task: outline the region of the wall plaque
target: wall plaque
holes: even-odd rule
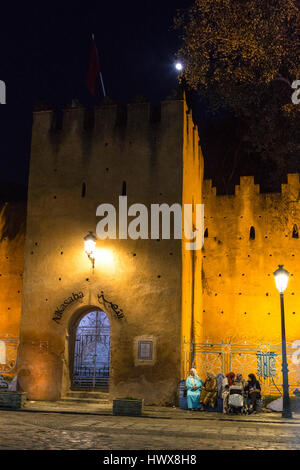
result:
[[[153,342],[151,341],[138,341],[138,359],[141,360],[152,360],[153,358]]]

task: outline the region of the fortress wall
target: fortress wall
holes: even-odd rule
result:
[[[191,242],[184,236],[182,247],[182,349],[184,348],[183,343],[191,341],[198,342],[202,340],[204,326],[203,322],[202,291],[201,287],[202,279],[202,254],[201,249],[195,250],[188,250],[186,244]],[[202,230],[201,224],[202,220],[196,219],[196,206],[202,203],[203,160],[203,157],[199,141],[198,130],[193,122],[192,113],[185,105],[184,133],[183,184],[183,204],[191,204],[193,207],[193,231],[198,230],[200,234]],[[185,357],[182,357],[183,362]]]
[[[287,341],[300,339],[300,299],[297,287],[300,274],[300,238],[293,238],[293,228],[295,224],[300,228],[299,185],[299,174],[289,174],[287,184],[283,184],[281,193],[261,194],[252,177],[241,177],[240,184],[235,189],[235,196],[216,196],[216,191],[209,180],[204,181],[203,198],[205,206],[205,227],[208,231],[208,236],[204,238],[203,263],[203,315],[205,327],[204,340],[213,343],[226,342],[256,344],[260,342],[273,344],[281,342],[280,304],[279,294],[275,286],[273,273],[281,263],[290,273],[290,281],[285,294],[286,326]],[[255,230],[255,239],[250,239],[250,230],[253,226]]]
[[[23,269],[24,247],[26,205],[22,202],[7,202],[1,205],[0,214],[0,312],[0,336],[19,336],[22,298],[22,285]]]
[[[19,380],[22,388],[28,392],[30,398],[38,400],[56,400],[69,389],[72,369],[70,354],[71,330],[83,314],[99,306],[98,295],[103,291],[106,298],[124,310],[124,318],[118,320],[111,309],[100,306],[109,316],[111,324],[111,363],[110,396],[142,396],[147,403],[164,403],[173,401],[180,375],[181,263],[181,240],[97,240],[97,257],[94,272],[83,246],[83,237],[90,231],[95,232],[97,223],[96,208],[100,203],[110,203],[118,208],[118,199],[126,187],[128,204],[143,203],[150,208],[150,203],[168,203],[181,202],[182,188],[182,147],[183,101],[166,101],[161,104],[161,119],[151,119],[151,107],[146,103],[131,103],[125,110],[113,105],[96,108],[94,126],[87,127],[87,112],[80,108],[65,110],[62,125],[51,130],[52,112],[38,112],[34,117],[29,186],[25,256],[23,309],[21,327],[21,345],[19,365]],[[155,351],[153,361],[142,363],[137,360],[136,344],[139,337],[153,340]],[[53,320],[55,310],[69,297],[80,292],[84,296],[66,308],[59,322]],[[108,251],[112,257],[108,262],[101,253],[102,248]]]

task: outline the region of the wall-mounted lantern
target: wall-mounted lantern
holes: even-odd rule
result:
[[[96,240],[97,240],[95,236],[92,232],[89,232],[84,238],[84,245],[85,251],[92,264],[93,269],[94,268],[95,262],[95,254]]]

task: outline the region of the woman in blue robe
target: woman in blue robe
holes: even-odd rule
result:
[[[187,401],[188,409],[190,410],[194,410],[201,409],[200,398],[200,396],[202,388],[202,383],[200,378],[197,373],[196,369],[192,368],[190,371],[190,375],[189,376],[186,380],[187,396]]]

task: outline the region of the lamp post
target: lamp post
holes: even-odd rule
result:
[[[84,245],[85,251],[92,264],[93,269],[94,268],[95,262],[95,255],[94,251],[96,246],[96,240],[97,240],[95,236],[92,232],[89,232],[84,238]]]
[[[286,340],[285,327],[284,304],[284,291],[286,290],[289,278],[289,272],[283,268],[283,265],[279,265],[278,269],[272,274],[274,274],[276,286],[280,294],[281,314],[281,324],[282,346],[282,366],[283,388],[283,401],[282,418],[292,418],[292,414],[291,410],[289,393],[288,374],[288,368],[286,352]]]

